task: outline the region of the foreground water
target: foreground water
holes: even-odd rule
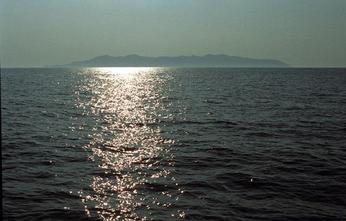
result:
[[[249,220],[346,220],[346,69],[180,69],[158,68],[96,68],[92,69],[1,69],[1,80],[3,219],[8,220]]]

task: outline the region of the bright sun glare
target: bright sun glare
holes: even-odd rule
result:
[[[153,67],[104,67],[100,68],[95,68],[96,70],[102,72],[100,73],[109,74],[120,75],[127,76],[136,74],[141,73],[147,72],[155,70],[155,68]]]

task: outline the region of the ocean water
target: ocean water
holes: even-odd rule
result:
[[[3,220],[226,220],[346,220],[346,69],[246,69],[208,68],[184,69],[161,68],[92,68],[88,69],[1,69],[1,111]]]

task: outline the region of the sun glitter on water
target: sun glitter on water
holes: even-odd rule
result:
[[[99,73],[107,74],[111,74],[123,77],[129,76],[133,76],[140,73],[144,74],[142,73],[156,72],[154,71],[158,69],[154,67],[103,67],[101,68],[91,68],[91,70],[93,70]]]
[[[176,187],[175,179],[171,174],[173,156],[170,152],[169,147],[175,141],[163,138],[160,134],[160,128],[156,124],[159,116],[165,118],[165,107],[161,101],[160,91],[165,85],[167,79],[158,76],[158,71],[154,68],[134,68],[90,68],[86,72],[92,76],[80,90],[91,93],[90,100],[79,103],[80,107],[86,110],[86,114],[95,116],[95,125],[90,135],[91,139],[90,143],[84,148],[91,153],[90,157],[98,166],[98,170],[91,180],[90,186],[92,191],[88,193],[80,193],[87,215],[95,213],[104,220],[145,220],[152,215],[152,210],[160,208],[169,209],[173,198],[177,193],[162,191],[154,192],[149,195],[145,194],[155,185],[166,186],[172,182]],[[181,217],[183,213],[172,210],[171,215]]]

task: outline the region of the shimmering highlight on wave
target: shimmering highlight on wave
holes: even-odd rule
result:
[[[161,101],[160,90],[165,86],[165,78],[157,77],[158,73],[152,68],[99,68],[86,71],[80,74],[92,74],[88,80],[78,92],[92,94],[87,102],[79,102],[78,107],[85,109],[85,114],[95,116],[102,130],[94,128],[95,132],[90,134],[91,142],[84,147],[91,153],[90,158],[100,165],[101,175],[93,176],[91,185],[93,195],[79,194],[85,206],[85,210],[90,216],[91,208],[97,208],[99,216],[104,220],[144,220],[149,217],[151,207],[170,207],[170,202],[171,194],[163,192],[148,199],[143,189],[149,184],[158,182],[162,179],[174,182],[174,177],[170,175],[170,167],[162,167],[163,163],[171,164],[173,156],[169,148],[174,141],[160,137],[160,126],[153,127],[147,125],[158,120],[157,116],[164,118],[165,108]],[[183,216],[183,212],[177,215]]]

